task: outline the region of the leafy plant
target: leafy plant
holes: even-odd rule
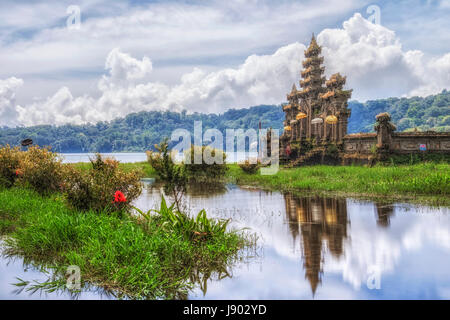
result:
[[[175,209],[175,203],[168,207],[164,196],[162,196],[160,210],[152,209],[146,212],[134,207],[134,208],[140,215],[146,219],[148,223],[153,223],[155,219],[161,219],[161,227],[166,228],[171,231],[181,234],[186,238],[192,240],[197,240],[206,239],[218,235],[223,235],[225,232],[230,220],[218,219],[212,219],[208,218],[204,209],[199,212],[196,217],[192,217]],[[156,216],[151,214],[156,212]]]

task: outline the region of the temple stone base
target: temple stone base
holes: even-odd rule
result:
[[[429,154],[443,154],[450,155],[450,132],[436,132],[432,131],[422,132],[395,132],[395,125],[391,124],[389,114],[384,113],[377,116],[377,121],[375,125],[376,133],[370,133],[348,134],[343,137],[342,143],[336,145],[339,154],[330,154],[330,144],[326,145],[319,143],[313,146],[307,152],[296,154],[285,161],[290,163],[291,166],[320,164],[340,164],[344,165],[359,164],[372,164],[378,161],[385,160],[394,155]]]

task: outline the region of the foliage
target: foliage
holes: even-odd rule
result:
[[[162,226],[166,228],[167,230],[181,234],[187,239],[192,240],[205,240],[215,236],[224,235],[230,220],[217,219],[210,219],[207,217],[204,209],[199,212],[196,217],[191,217],[185,213],[175,210],[173,203],[169,208],[167,205],[164,196],[162,196],[161,205],[159,210],[152,209],[145,213],[137,208],[134,209],[150,223],[154,222],[153,221],[152,213],[156,213],[158,218],[162,219]]]
[[[72,166],[68,166],[64,188],[65,197],[69,205],[75,209],[85,211],[90,210],[98,212],[128,211],[131,207],[131,202],[137,198],[142,192],[142,186],[140,182],[141,175],[139,171],[135,171],[125,172],[119,169],[117,161],[110,159],[103,159],[98,153],[95,159],[91,160],[91,170],[81,170]]]
[[[100,122],[96,124],[76,125],[69,124],[61,126],[42,125],[30,127],[4,128],[0,130],[0,144],[15,146],[19,144],[22,139],[31,138],[39,145],[50,145],[56,152],[145,152],[149,146],[160,142],[162,138],[170,136],[173,131],[178,128],[187,129],[192,135],[194,121],[201,121],[204,129],[216,128],[225,136],[225,129],[258,129],[259,120],[264,128],[282,129],[285,116],[280,105],[262,105],[244,109],[231,109],[222,114],[193,114],[155,111],[134,113],[128,115],[124,118],[118,118],[109,122]],[[450,91],[444,90],[439,94],[426,97],[396,98],[373,100],[362,103],[355,101],[349,101],[349,108],[352,110],[348,129],[348,133],[367,132],[373,132],[373,127],[376,115],[381,112],[389,112],[399,131],[412,130],[416,127],[420,130],[450,131]]]
[[[258,171],[261,166],[261,164],[259,160],[255,161],[246,160],[240,163],[239,162],[239,167],[246,173],[250,174],[254,174]]]
[[[157,175],[160,180],[168,184],[177,185],[183,185],[186,183],[186,179],[184,170],[183,166],[176,165],[172,160],[171,154],[169,148],[168,140],[164,139],[159,145],[154,145],[158,152],[151,151],[147,151],[147,158],[150,165],[155,170]]]
[[[227,171],[226,158],[226,154],[222,150],[214,149],[208,146],[196,146],[192,145],[190,149],[185,152],[184,157],[184,164],[187,176],[190,180],[203,181],[213,180],[213,181],[222,179]],[[201,157],[201,163],[196,163],[196,159],[195,155]]]
[[[20,165],[19,169],[22,173],[18,176],[17,183],[20,185],[32,188],[41,194],[47,194],[61,190],[63,186],[64,168],[65,168],[57,153],[51,152],[49,148],[41,148],[38,146],[30,146],[27,151],[21,154]]]
[[[21,152],[19,147],[11,148],[8,144],[4,147],[0,148],[0,186],[10,188],[14,183],[20,174],[22,173],[20,169],[20,162]]]
[[[359,132],[374,132],[373,128],[375,121],[375,116],[382,112],[388,112],[391,116],[392,121],[397,127],[399,131],[412,131],[416,128],[420,131],[434,130],[437,131],[450,131],[450,91],[444,89],[440,94],[432,95],[426,97],[394,98],[374,100],[361,103],[354,101],[349,101],[349,106],[352,111],[348,129],[350,133]]]
[[[425,153],[405,154],[392,154],[386,159],[385,163],[395,165],[413,165],[425,162],[444,163],[450,164],[450,155],[446,154],[431,153],[423,152]]]
[[[139,299],[186,299],[188,291],[195,285],[190,274],[193,271],[208,275],[216,274],[225,268],[230,268],[240,255],[240,249],[249,245],[250,241],[241,234],[228,232],[207,238],[203,241],[192,241],[175,232],[167,232],[167,228],[162,226],[162,220],[158,218],[152,223],[144,223],[130,214],[120,218],[116,215],[100,215],[89,212],[84,213],[68,208],[59,197],[42,197],[30,190],[15,188],[0,190],[0,221],[7,220],[14,226],[8,235],[4,252],[13,255],[17,254],[36,264],[53,267],[63,279],[68,265],[76,265],[80,267],[83,284],[93,284],[102,287],[120,297]]]
[[[99,152],[103,153],[112,152],[145,152],[151,146],[159,143],[165,137],[170,137],[173,131],[178,128],[187,130],[193,134],[194,121],[201,121],[205,131],[211,128],[219,129],[225,137],[226,128],[239,129],[258,129],[259,120],[264,128],[272,127],[278,129],[282,128],[283,113],[280,106],[262,105],[246,109],[231,109],[222,114],[202,114],[198,113],[188,114],[184,112],[156,111],[133,113],[123,118],[118,118],[108,122],[99,122],[95,124],[75,125],[69,124],[60,126],[42,125],[28,127],[0,128],[0,144],[18,145],[22,139],[31,138],[36,144],[52,146],[52,150],[59,152]]]
[[[336,144],[332,143],[331,143],[326,146],[326,152],[325,150],[326,155],[333,158],[337,158],[339,155],[339,149]]]
[[[165,192],[172,195],[178,210],[180,210],[181,201],[186,188],[187,179],[184,166],[177,165],[173,162],[169,148],[168,140],[164,139],[159,145],[155,145],[155,148],[160,152],[147,151],[147,155],[148,161],[153,169],[155,170],[159,180],[164,181],[164,188]]]

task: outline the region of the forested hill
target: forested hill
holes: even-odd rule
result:
[[[231,109],[220,115],[196,113],[192,114],[154,111],[134,113],[123,118],[119,118],[109,122],[102,122],[92,125],[71,125],[55,126],[45,125],[29,127],[9,128],[0,128],[0,145],[18,145],[20,141],[26,138],[32,138],[36,144],[43,146],[51,146],[55,152],[97,152],[145,151],[165,137],[170,137],[173,129],[182,128],[193,131],[194,121],[202,121],[204,131],[209,128],[216,128],[225,133],[225,129],[239,129],[257,128],[260,120],[264,129],[270,127],[281,129],[284,116],[281,106],[263,105],[244,109]],[[450,91],[445,90],[441,93],[423,98],[418,97],[408,98],[393,98],[369,101],[365,103],[352,101],[348,104],[352,111],[349,123],[349,133],[373,131],[373,126],[376,114],[386,111],[390,113],[399,131],[410,130],[416,127],[420,130],[450,131]]]

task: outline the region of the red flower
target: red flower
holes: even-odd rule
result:
[[[127,200],[123,193],[119,190],[115,192],[114,198],[114,202],[120,202],[118,203],[122,202],[126,202]]]
[[[22,171],[19,169],[18,168],[15,172],[16,176],[22,175]]]

